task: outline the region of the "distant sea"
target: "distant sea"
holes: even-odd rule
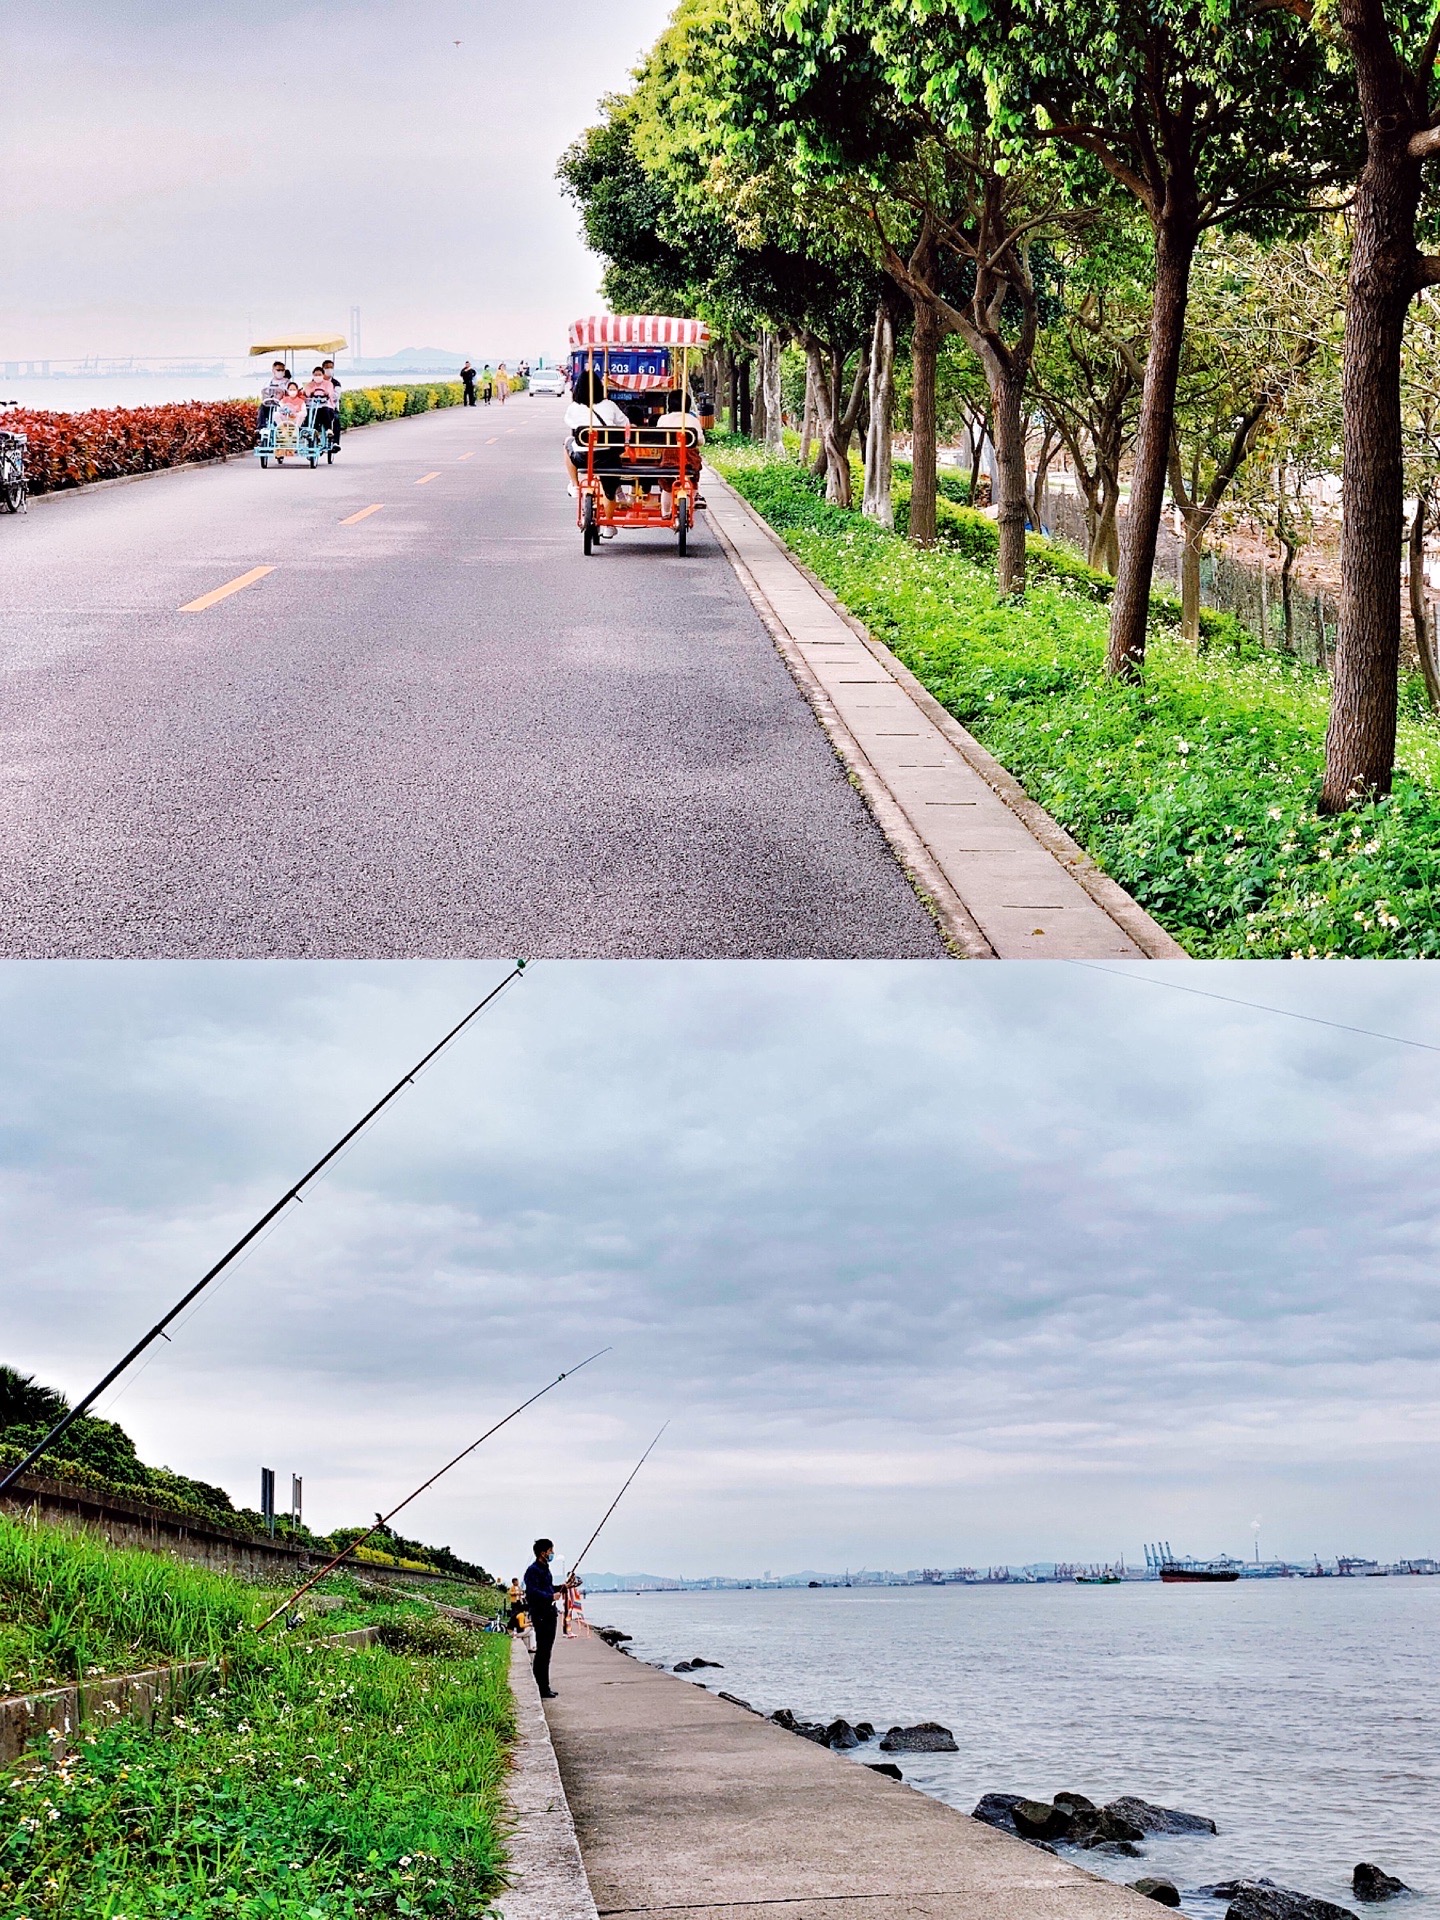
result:
[[[633,1653],[667,1667],[698,1654],[724,1664],[700,1677],[768,1712],[786,1705],[806,1720],[867,1719],[878,1728],[937,1719],[955,1732],[957,1755],[894,1755],[909,1783],[969,1813],[984,1791],[1012,1791],[1043,1799],[1068,1788],[1101,1803],[1126,1793],[1213,1817],[1217,1836],[1148,1838],[1143,1860],[1074,1854],[1076,1862],[1117,1881],[1153,1872],[1174,1879],[1195,1920],[1223,1920],[1225,1904],[1195,1891],[1204,1884],[1257,1875],[1371,1914],[1440,1916],[1440,1577],[1250,1580],[1224,1586],[1031,1586],[595,1594],[586,1603],[592,1624],[615,1624],[634,1636]],[[1363,1909],[1350,1896],[1351,1868],[1370,1860],[1417,1889],[1421,1897]],[[886,1758],[870,1745],[850,1757],[858,1762]]]
[[[174,374],[8,378],[0,373],[0,399],[15,399],[30,408],[59,411],[77,411],[98,407],[130,407],[186,401],[257,397],[269,371],[257,362],[256,368],[217,376]],[[354,371],[339,368],[342,385],[353,386],[413,383],[459,377],[456,373],[415,370]],[[308,379],[311,366],[305,365],[299,377]]]
[[[172,374],[141,376],[8,379],[0,374],[0,399],[16,399],[29,408],[59,411],[77,411],[100,407],[132,407],[198,400],[257,398],[268,372],[263,371],[237,376],[192,376]],[[456,377],[451,375],[414,372],[352,374],[343,369],[339,373],[344,386],[402,384]],[[308,378],[311,370],[306,366],[301,377]]]

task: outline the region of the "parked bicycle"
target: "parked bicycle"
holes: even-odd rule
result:
[[[27,438],[24,432],[4,426],[7,412],[18,407],[17,401],[0,401],[0,507],[13,514],[27,510],[28,484],[25,469]]]

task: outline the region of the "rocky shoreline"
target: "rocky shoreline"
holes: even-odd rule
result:
[[[1213,1836],[1219,1831],[1213,1819],[1124,1794],[1100,1806],[1082,1794],[1065,1790],[1046,1801],[1008,1792],[985,1792],[971,1816],[1046,1851],[1142,1858],[1150,1835]],[[1221,1920],[1355,1920],[1349,1909],[1262,1877],[1217,1882],[1189,1889],[1189,1895],[1226,1903]],[[788,1707],[767,1714],[737,1694],[717,1688],[717,1696],[800,1737],[845,1754],[877,1740],[873,1723],[839,1716],[827,1722],[802,1720]],[[877,1742],[880,1753],[956,1753],[960,1749],[952,1731],[935,1720],[888,1728]],[[1413,1889],[1372,1862],[1357,1862],[1351,1876],[1353,1898],[1367,1905],[1411,1895]],[[1180,1908],[1183,1891],[1172,1879],[1142,1875],[1128,1885],[1159,1904]],[[699,1654],[665,1669],[683,1675],[723,1667]],[[608,1644],[626,1653],[631,1636],[614,1626],[593,1629]],[[860,1762],[872,1770],[901,1782],[906,1777],[894,1761]]]

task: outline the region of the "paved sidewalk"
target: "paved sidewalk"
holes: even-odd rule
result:
[[[510,1824],[506,1836],[507,1869],[511,1884],[497,1901],[501,1920],[596,1920],[595,1904],[590,1892],[542,1706],[525,1647],[517,1636],[511,1643],[510,1679],[516,1707],[517,1738],[505,1791]]]
[[[1110,878],[928,692],[894,655],[852,619],[725,481],[710,469],[705,476],[709,519],[787,663],[915,883],[931,900],[953,945],[976,958],[1185,958],[1184,950]]]
[[[599,1916],[686,1916],[688,1920],[1150,1920],[1154,1904],[784,1731],[704,1691],[587,1638],[558,1643],[554,1673],[559,1697],[547,1704],[547,1719]]]

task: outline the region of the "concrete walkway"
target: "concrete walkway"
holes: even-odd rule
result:
[[[546,1706],[551,1735],[599,1916],[688,1916],[690,1920],[1039,1920],[1153,1920],[1154,1904],[814,1745],[687,1683],[613,1651],[594,1638],[559,1643],[553,1672],[559,1697]]]
[[[1185,958],[1184,950],[1094,862],[889,651],[855,620],[718,474],[705,476],[710,519],[761,618],[915,885],[929,898],[954,948],[975,958]]]

